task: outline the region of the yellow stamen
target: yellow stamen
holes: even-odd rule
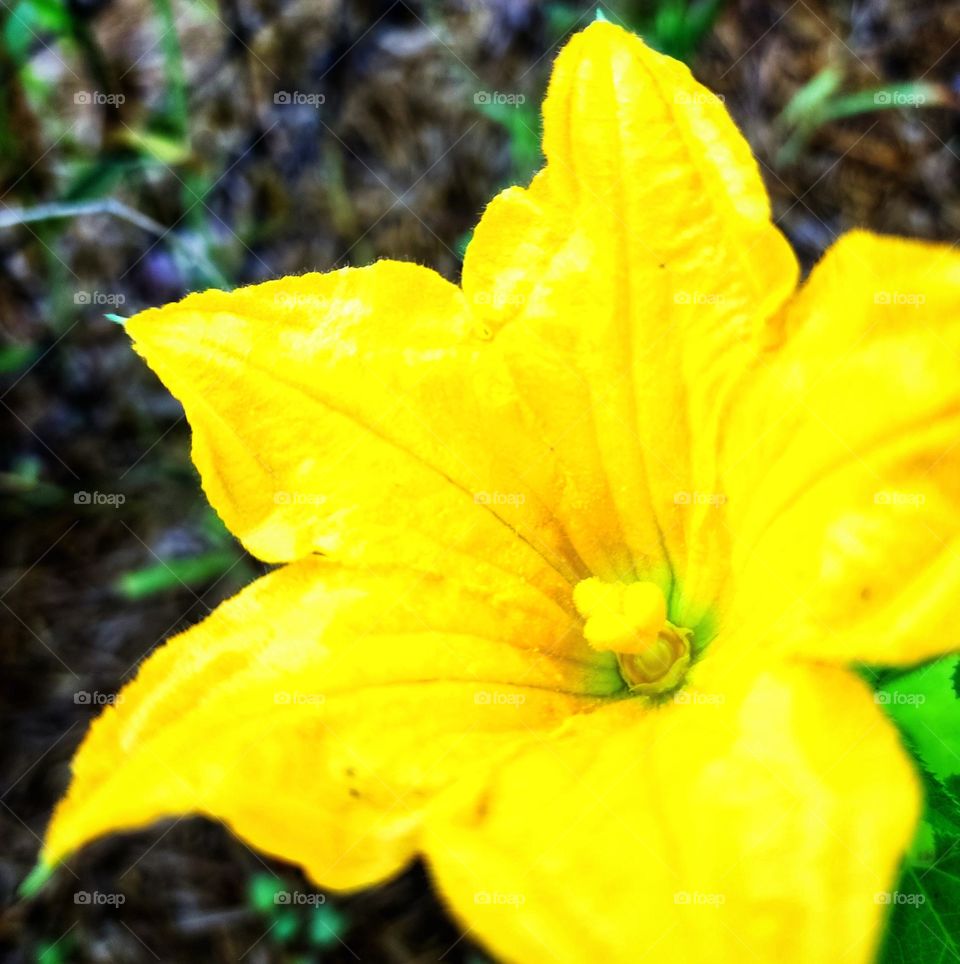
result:
[[[609,583],[591,577],[578,583],[574,589],[573,598],[575,606],[585,620],[583,631],[586,640],[593,649],[616,653],[621,673],[633,692],[663,693],[679,685],[690,663],[690,631],[675,626],[667,620],[666,600],[659,586],[653,582]]]
[[[649,582],[631,583],[606,583],[594,577],[578,582],[574,590],[573,601],[581,615],[585,617],[584,636],[594,649],[622,653],[642,653],[653,645],[666,622],[666,603],[662,592],[656,584]]]

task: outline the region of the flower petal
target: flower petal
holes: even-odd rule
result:
[[[738,578],[736,613],[731,618],[745,638],[762,635],[778,646],[822,659],[894,664],[915,662],[957,648],[955,629],[960,612],[960,256],[952,248],[856,233],[845,236],[828,253],[785,314],[785,342],[765,361],[731,422],[725,459],[732,525],[736,534],[732,567]]]
[[[584,572],[551,510],[538,495],[553,467],[546,444],[524,433],[515,389],[486,341],[476,336],[460,290],[429,270],[413,264],[383,261],[366,268],[288,278],[228,292],[208,291],[163,308],[143,312],[126,324],[138,350],[184,406],[193,431],[193,456],[211,503],[252,553],[270,562],[290,561],[316,552],[366,564],[409,564],[434,571],[455,566],[462,579],[493,582],[500,567],[539,580],[544,588],[569,595],[569,583]]]
[[[844,670],[783,667],[753,677],[737,691],[685,690],[677,701],[652,710],[630,700],[573,721],[564,736],[518,752],[486,788],[458,789],[440,800],[427,825],[428,860],[455,912],[502,959],[517,961],[797,961],[867,961],[877,945],[885,892],[889,892],[919,811],[917,783],[895,734],[862,683]]]
[[[576,549],[594,574],[610,579],[654,576],[664,587],[663,563],[669,562],[677,579],[670,618],[694,627],[717,597],[723,568],[713,565],[726,541],[714,456],[718,427],[728,394],[763,342],[765,322],[796,286],[797,264],[788,244],[771,223],[767,197],[749,148],[716,96],[694,81],[686,67],[647,48],[639,38],[599,21],[571,40],[557,58],[544,108],[544,148],[549,164],[527,189],[510,188],[490,203],[466,252],[462,285],[471,308],[505,356],[540,434],[555,449],[564,485],[556,497]]]
[[[432,796],[464,773],[484,769],[494,756],[584,709],[623,685],[612,661],[590,657],[586,645],[580,662],[564,638],[571,628],[571,616],[521,581],[504,577],[492,599],[437,576],[401,570],[356,571],[319,560],[303,560],[271,573],[226,602],[203,622],[168,642],[148,659],[137,678],[96,721],[75,757],[73,782],[49,827],[43,858],[48,866],[102,833],[139,828],[160,818],[198,812],[224,821],[249,844],[303,866],[321,886],[358,888],[399,869],[417,848],[422,811]]]

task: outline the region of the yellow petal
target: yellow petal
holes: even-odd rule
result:
[[[718,427],[730,390],[765,338],[765,322],[794,288],[798,267],[788,245],[771,223],[767,197],[750,150],[717,98],[694,81],[686,67],[647,48],[638,38],[601,21],[573,38],[557,58],[544,108],[544,147],[548,164],[527,189],[510,188],[489,205],[466,252],[462,285],[471,309],[491,334],[513,372],[538,434],[555,450],[563,485],[556,493],[557,514],[567,521],[571,541],[594,575],[607,580],[653,579],[670,591],[669,563],[678,581],[672,596],[671,620],[694,628],[719,596],[725,567],[715,565],[725,548],[724,509],[713,457]]]
[[[541,493],[554,466],[546,442],[524,434],[516,392],[488,343],[476,335],[460,291],[429,270],[412,264],[383,261],[366,268],[288,278],[224,293],[210,290],[164,308],[143,312],[127,323],[137,349],[184,406],[193,431],[193,456],[211,503],[252,553],[268,561],[290,561],[318,551],[345,561],[408,564],[431,570],[454,567],[462,578],[493,585],[501,568],[536,579],[555,595],[584,570]]]
[[[571,643],[571,616],[521,581],[503,576],[494,596],[479,594],[441,577],[402,570],[359,571],[316,560],[303,560],[269,574],[217,609],[207,620],[168,642],[148,659],[137,678],[92,726],[73,763],[73,781],[48,830],[43,859],[49,865],[102,834],[145,826],[160,818],[198,812],[223,821],[252,846],[302,865],[319,885],[340,888],[362,887],[399,869],[418,848],[422,810],[434,795],[463,774],[483,770],[494,756],[596,703],[595,698],[623,687],[613,660]]]
[[[785,342],[767,358],[731,424],[725,458],[732,528],[736,534],[732,569],[738,574],[737,611],[731,618],[747,636],[762,634],[777,646],[823,659],[907,664],[957,648],[955,631],[960,611],[960,255],[946,247],[856,233],[846,236],[826,255],[785,315]]]
[[[841,669],[780,668],[755,676],[734,690],[690,689],[653,711],[632,699],[573,721],[563,737],[518,752],[486,788],[461,786],[440,800],[427,822],[428,860],[452,909],[503,960],[567,962],[763,962],[868,961],[877,945],[884,909],[883,896],[893,885],[902,854],[911,839],[918,810],[917,783],[894,732],[861,682]]]

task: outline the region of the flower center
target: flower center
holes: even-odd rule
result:
[[[652,582],[610,583],[592,577],[581,581],[574,587],[573,600],[578,612],[585,618],[584,637],[593,649],[616,653],[621,674],[632,692],[652,694],[664,693],[678,687],[690,663],[690,630],[675,626],[667,620],[666,600],[659,586]]]

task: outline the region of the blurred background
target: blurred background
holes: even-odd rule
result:
[[[446,916],[419,867],[378,890],[344,899],[314,892],[294,868],[264,859],[208,821],[188,820],[91,846],[32,900],[17,900],[16,888],[33,865],[51,807],[67,784],[69,760],[88,724],[161,639],[188,626],[263,570],[231,540],[206,504],[188,457],[189,433],[178,406],[132,352],[117,320],[188,292],[390,257],[417,260],[457,280],[464,244],[487,199],[510,183],[525,183],[540,164],[538,108],[554,53],[566,35],[594,19],[595,3],[288,0],[1,0],[0,5],[0,390],[3,569],[0,584],[4,632],[0,649],[0,960],[18,961],[477,962],[487,959]],[[696,75],[725,98],[760,160],[778,220],[808,268],[837,235],[853,226],[956,243],[960,232],[960,5],[946,0],[867,0],[863,2],[620,0],[603,3],[604,13],[691,65]]]

